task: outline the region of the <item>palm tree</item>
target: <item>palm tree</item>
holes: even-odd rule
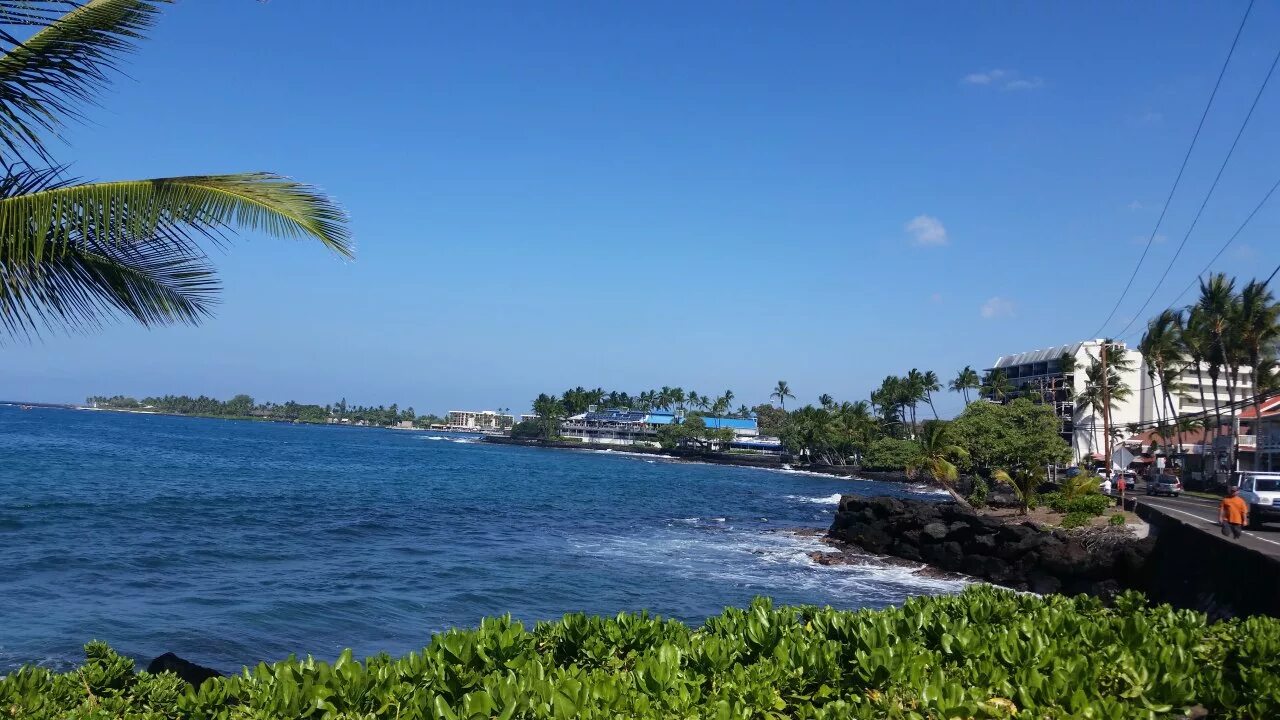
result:
[[[1007,377],[1006,373],[1001,369],[995,369],[990,372],[981,387],[984,394],[988,395],[991,400],[998,402],[1002,402],[1014,391],[1014,387]]]
[[[559,420],[564,416],[564,407],[554,395],[548,395],[544,393],[539,395],[532,404],[532,409],[538,417],[538,422],[543,434],[543,441],[551,441],[559,432]]]
[[[924,393],[924,398],[929,406],[937,421],[938,415],[932,399],[932,393],[941,391],[942,389],[939,378],[934,371],[924,371],[922,378],[922,389]]]
[[[293,238],[311,237],[344,257],[352,257],[346,214],[315,188],[266,172],[82,183],[65,176],[40,136],[59,134],[67,118],[80,119],[80,103],[90,103],[127,53],[154,23],[165,0],[91,0],[81,5],[47,2],[0,2],[0,25],[39,28],[23,41],[0,31],[8,47],[0,64],[0,219],[0,321],[6,334],[29,337],[42,329],[89,329],[112,317],[125,316],[147,326],[177,323],[196,324],[210,315],[220,285],[201,244],[219,245],[232,226]]]
[[[913,475],[923,470],[934,480],[939,483],[955,502],[965,507],[971,507],[955,488],[955,483],[958,478],[958,470],[954,462],[968,457],[968,451],[954,442],[948,422],[937,420],[929,420],[924,423],[918,442],[918,448],[915,456],[908,465],[908,472]]]
[[[819,398],[819,404],[825,409],[830,410],[834,404],[834,399],[830,394],[824,393]]]
[[[726,390],[720,398],[724,401],[724,405],[726,409],[727,409],[732,407],[732,403],[735,398],[735,395],[732,390]]]
[[[785,399],[789,398],[794,399],[795,397],[792,393],[788,383],[784,380],[780,380],[769,397],[777,399],[782,410],[785,410]]]
[[[1217,383],[1223,369],[1228,368],[1227,388],[1230,402],[1234,389],[1229,370],[1227,339],[1235,312],[1234,280],[1228,280],[1224,274],[1218,273],[1200,282],[1200,296],[1196,304],[1202,322],[1199,329],[1206,335],[1207,345],[1206,361],[1214,396],[1214,436],[1220,435],[1222,422],[1221,406],[1217,398]]]
[[[970,402],[969,391],[981,387],[981,380],[977,372],[971,366],[965,366],[949,384],[949,389],[953,392],[958,392],[962,394],[966,407]]]
[[[1260,419],[1265,367],[1270,360],[1274,359],[1275,348],[1280,341],[1280,307],[1267,287],[1267,283],[1254,280],[1241,291],[1237,326],[1240,350],[1254,374],[1255,386],[1252,402],[1255,418]]]

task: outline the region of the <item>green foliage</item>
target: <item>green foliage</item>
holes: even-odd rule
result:
[[[1090,598],[1037,597],[981,585],[956,596],[909,599],[900,609],[845,611],[809,607],[775,608],[765,599],[710,619],[700,630],[641,614],[602,618],[577,614],[527,630],[509,617],[483,620],[477,629],[437,634],[425,649],[397,660],[383,655],[357,663],[347,651],[331,664],[309,658],[259,665],[188,691],[172,676],[132,672],[132,664],[98,643],[87,645],[85,666],[64,675],[29,666],[0,679],[0,715],[5,717],[166,719],[259,718],[467,719],[496,718],[815,718],[1098,718],[1179,717],[1199,703],[1215,718],[1272,718],[1280,713],[1280,620],[1260,617],[1209,624],[1203,614],[1147,605],[1141,596],[1127,592],[1111,609]]]
[[[89,404],[108,409],[146,409],[161,413],[210,417],[247,418],[320,424],[342,420],[349,424],[363,424],[375,426],[390,426],[405,421],[411,421],[419,427],[445,423],[445,419],[432,415],[416,416],[411,407],[401,411],[394,402],[390,407],[348,405],[344,399],[335,405],[306,404],[290,401],[283,403],[265,402],[258,405],[250,395],[240,394],[226,401],[206,396],[169,395],[136,399],[124,396],[92,396],[86,399]]]
[[[1113,527],[1118,527],[1126,525],[1126,517],[1122,514],[1118,513],[1111,516],[1108,521],[1108,524]]]
[[[1059,434],[1059,420],[1050,407],[1033,403],[1025,398],[1018,398],[1004,405],[979,402],[971,403],[952,424],[952,432],[958,444],[969,452],[972,469],[988,471],[1002,469],[1016,477],[1019,473],[1042,472],[1046,466],[1065,463],[1070,459],[1071,449]]]
[[[1066,512],[1065,505],[1065,500],[1061,492],[1057,491],[1041,493],[1038,496],[1038,502],[1039,506],[1047,507],[1057,512]]]
[[[515,425],[511,431],[511,437],[521,439],[537,439],[542,437],[543,431],[539,423],[533,420],[523,420]]]
[[[967,499],[970,504],[976,508],[986,507],[990,489],[988,484],[982,477],[975,477],[973,481],[973,485]]]
[[[1095,493],[1079,496],[1068,500],[1064,500],[1065,512],[1070,513],[1083,513],[1092,517],[1100,515],[1115,504],[1114,500],[1107,496]]]
[[[871,470],[904,470],[918,454],[918,446],[913,442],[909,440],[886,437],[874,440],[863,457],[862,467]]]
[[[1040,500],[1042,505],[1050,508],[1056,512],[1071,514],[1081,514],[1087,517],[1095,517],[1103,514],[1106,510],[1114,505],[1114,501],[1109,497],[1096,492],[1068,498],[1061,492],[1041,493]]]
[[[1069,513],[1064,516],[1060,524],[1062,528],[1069,529],[1088,526],[1094,516],[1086,512],[1075,511]]]

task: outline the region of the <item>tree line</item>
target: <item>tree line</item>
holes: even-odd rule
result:
[[[395,402],[388,407],[349,405],[345,397],[336,403],[323,405],[298,403],[292,400],[281,404],[269,401],[258,403],[248,394],[239,394],[226,401],[207,396],[167,395],[137,399],[127,396],[91,396],[86,400],[89,405],[109,409],[147,409],[168,414],[215,417],[258,419],[321,424],[334,422],[386,427],[408,421],[419,427],[445,423],[444,419],[433,414],[417,415],[412,407],[401,409]]]

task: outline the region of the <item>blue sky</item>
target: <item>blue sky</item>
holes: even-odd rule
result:
[[[580,384],[634,390],[670,384],[762,402],[777,379],[787,379],[803,401],[864,398],[883,376],[919,366],[949,379],[964,364],[982,368],[998,355],[1073,341],[1093,334],[1122,289],[1149,234],[1244,9],[1244,3],[1010,4],[870,3],[378,3],[359,16],[340,0],[188,0],[171,7],[118,81],[56,152],[81,178],[112,179],[253,170],[277,171],[322,186],[351,212],[358,258],[345,263],[314,245],[247,235],[215,259],[226,287],[216,318],[197,328],[140,329],[120,322],[93,333],[7,345],[0,397],[77,401],[89,394],[250,393],[259,399],[413,405],[419,412],[500,406],[524,409],[535,394]],[[1274,54],[1280,6],[1258,3],[1149,262],[1118,316],[1131,317],[1174,252]],[[1279,78],[1262,102],[1204,217],[1146,316],[1169,304],[1276,179],[1280,156]],[[1280,259],[1278,198],[1214,267],[1241,276],[1267,275]]]

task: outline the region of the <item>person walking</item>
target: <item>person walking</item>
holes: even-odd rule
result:
[[[1219,507],[1219,519],[1223,535],[1239,539],[1244,526],[1248,524],[1249,505],[1246,501],[1238,496],[1238,487],[1233,485],[1228,488],[1227,497],[1222,500]]]

